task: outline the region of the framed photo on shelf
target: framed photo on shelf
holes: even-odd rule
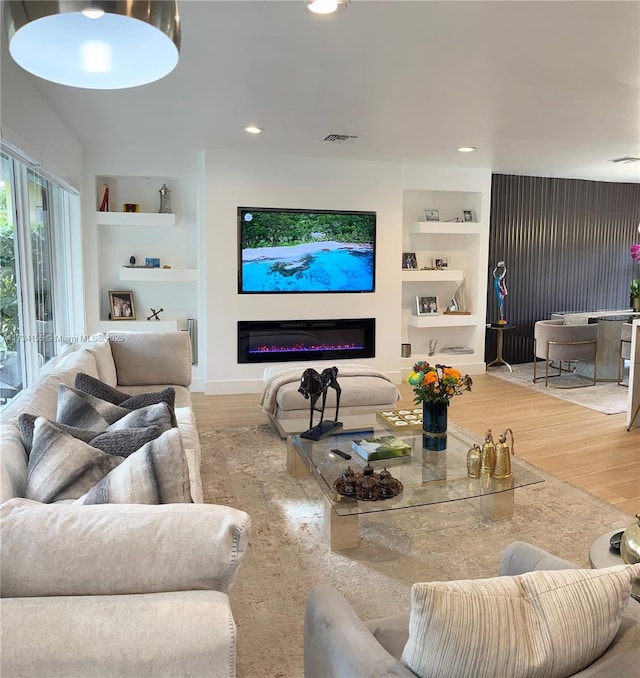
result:
[[[424,209],[424,221],[440,221],[440,215],[439,210],[435,209]]]
[[[417,262],[416,254],[413,252],[405,252],[402,256],[402,270],[417,270],[418,267]]]
[[[416,316],[434,315],[438,315],[438,309],[437,298],[434,296],[416,296],[415,302],[416,302]]]
[[[158,258],[154,258],[146,257],[145,260],[145,267],[150,268],[159,268],[160,266],[160,259]]]
[[[440,257],[438,258],[434,258],[433,261],[433,267],[437,269],[444,269],[448,267],[448,258],[444,257]]]
[[[108,291],[109,299],[111,320],[136,320],[135,312],[133,300],[133,295],[132,291]]]
[[[473,212],[472,210],[463,210],[463,222],[472,222],[474,221]]]

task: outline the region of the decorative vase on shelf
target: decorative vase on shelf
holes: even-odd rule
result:
[[[159,213],[167,214],[171,214],[172,212],[170,201],[170,197],[171,191],[166,185],[166,183],[163,183],[162,187],[159,191],[160,195],[160,206]]]
[[[428,450],[434,450],[436,451],[445,450],[447,446],[447,430],[448,402],[441,402],[423,401],[423,447]]]
[[[634,312],[640,312],[640,297],[631,297],[630,300],[631,306]]]

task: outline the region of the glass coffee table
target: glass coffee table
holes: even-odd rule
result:
[[[374,413],[371,417],[371,426],[350,430],[341,429],[337,434],[315,442],[295,434],[287,436],[287,469],[291,477],[313,476],[322,491],[324,498],[324,514],[325,532],[332,551],[358,546],[358,516],[362,514],[409,508],[480,497],[480,509],[491,521],[511,518],[514,510],[514,489],[542,482],[543,478],[532,472],[512,456],[512,477],[502,480],[485,476],[477,479],[467,477],[466,454],[475,441],[449,420],[446,451],[430,451],[423,448],[421,431],[403,432],[391,431],[377,424]],[[361,473],[367,463],[352,447],[352,441],[366,437],[392,435],[404,439],[412,448],[411,456],[375,461],[370,463],[376,473],[386,468],[403,486],[403,491],[393,498],[364,501],[341,495],[334,487],[334,483],[349,466],[357,473]],[[347,461],[334,453],[335,448],[352,455]]]

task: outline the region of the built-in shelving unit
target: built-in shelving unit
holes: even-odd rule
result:
[[[407,318],[407,322],[410,327],[421,328],[458,327],[475,327],[478,323],[478,315],[457,315],[444,313],[435,315],[415,316],[412,315]]]
[[[197,269],[171,269],[141,267],[137,268],[123,267],[120,269],[119,280],[124,281],[156,282],[196,282],[198,278],[198,273]]]
[[[96,214],[96,225],[103,226],[162,227],[176,227],[176,219],[175,214],[157,213],[127,212],[111,212],[107,211],[103,212],[98,211]]]
[[[402,271],[402,282],[432,282],[436,283],[441,282],[456,282],[461,283],[464,279],[464,271],[461,269],[447,269],[440,271]]]
[[[485,372],[484,353],[488,243],[488,196],[481,191],[449,190],[405,190],[403,194],[403,252],[415,252],[418,269],[402,271],[402,341],[412,345],[412,357],[401,359],[401,372],[410,370],[415,360],[425,360],[453,365],[471,374]],[[416,297],[436,297],[437,313],[418,314],[418,304]],[[441,353],[443,347],[468,347],[472,353],[459,354]],[[424,221],[425,210],[438,210],[440,221]],[[421,270],[435,267],[436,259],[444,260],[448,263],[444,270]],[[430,343],[437,342],[434,355],[428,356]],[[467,314],[445,313],[446,310],[467,311]],[[474,221],[465,221],[470,210]],[[454,297],[463,307],[452,304]]]
[[[97,241],[101,328],[141,331],[171,331],[187,329],[187,319],[198,317],[198,270],[197,187],[195,180],[173,177],[95,175],[96,195],[100,195],[100,186],[106,184],[109,188],[109,211],[98,211],[94,213]],[[109,321],[109,291],[131,291],[137,320],[132,321]],[[159,190],[164,184],[169,188],[172,213],[159,213],[160,201]],[[162,309],[160,321],[145,321],[153,309]],[[133,212],[119,211],[125,203],[135,203],[141,211]],[[146,258],[159,260],[161,267],[145,267]],[[131,257],[135,258],[135,267],[130,265]]]
[[[161,321],[141,319],[141,320],[100,321],[99,326],[99,331],[105,333],[111,331],[128,331],[151,332],[174,332],[179,329],[176,321]]]

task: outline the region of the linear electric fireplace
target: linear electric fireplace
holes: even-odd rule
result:
[[[274,321],[238,321],[238,363],[253,363],[342,359],[375,357],[375,318],[359,318],[355,319]]]

